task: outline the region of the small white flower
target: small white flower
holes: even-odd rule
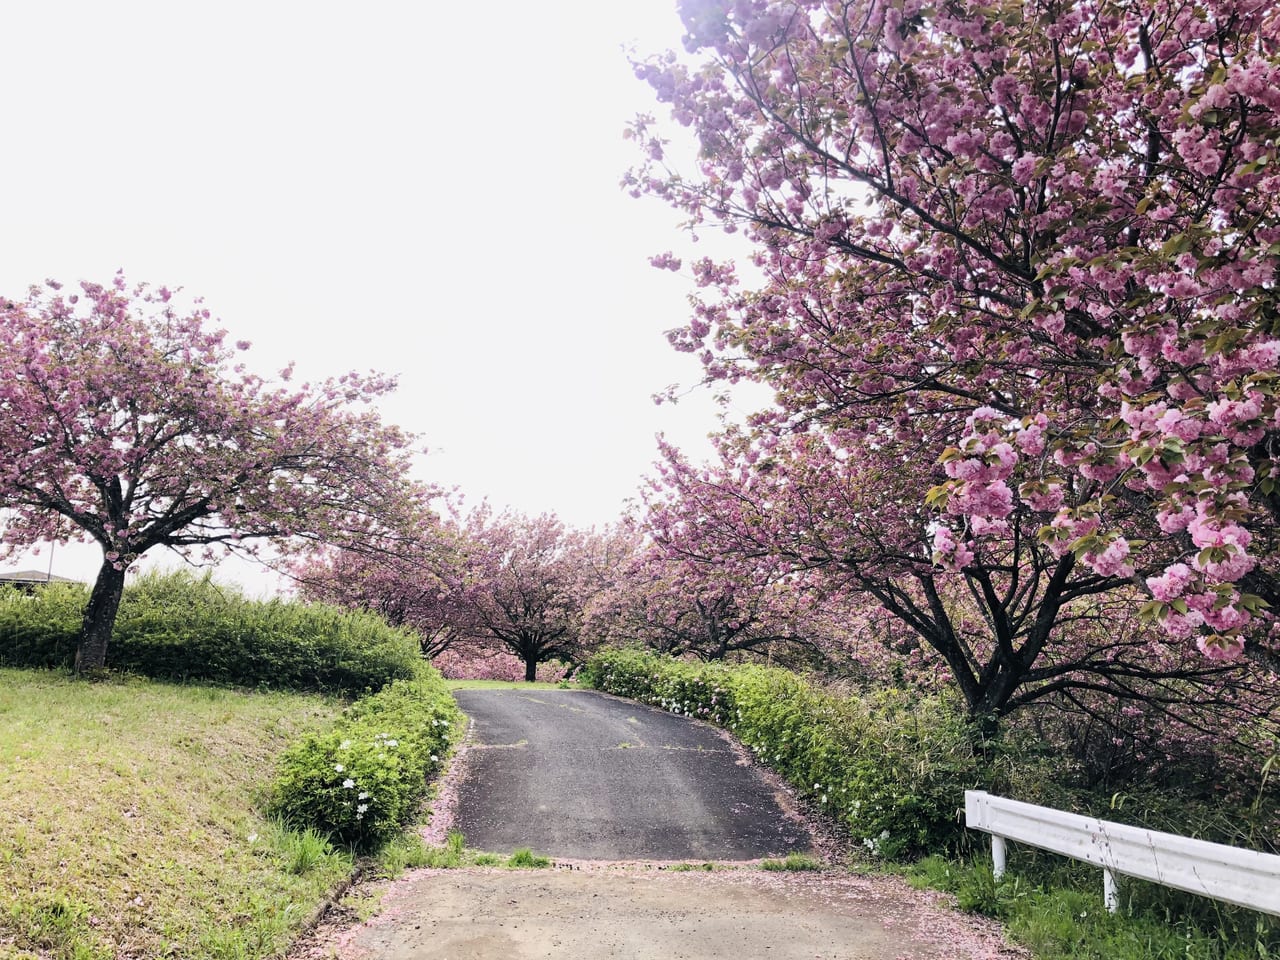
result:
[[[356,782],[352,779],[348,778],[343,781],[342,787],[345,789],[349,789],[354,788]]]
[[[362,792],[358,794],[358,800],[365,800],[369,798],[369,794],[366,792]]]
[[[248,843],[253,844],[259,839],[259,835],[255,832],[249,834],[247,838]]]
[[[352,745],[352,741],[349,739],[344,739],[340,744],[340,749],[345,750],[349,749]]]
[[[336,763],[338,764],[334,764],[334,770],[339,773],[346,771],[344,765],[340,763]]]
[[[398,739],[386,739],[386,747],[394,747],[398,745]]]
[[[361,804],[357,806],[357,814],[361,815],[366,812],[368,808],[368,804]]]
[[[439,758],[437,754],[432,754],[430,758],[432,763],[438,762]]]

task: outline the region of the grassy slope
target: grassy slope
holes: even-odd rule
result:
[[[174,686],[133,680],[86,684],[56,674],[0,669],[0,883],[0,959],[40,955],[62,958],[135,957],[245,957],[266,955],[283,946],[288,931],[306,919],[327,891],[351,870],[350,858],[329,852],[324,844],[263,821],[258,812],[278,753],[301,729],[337,713],[339,705],[313,696],[244,693],[215,688]]]

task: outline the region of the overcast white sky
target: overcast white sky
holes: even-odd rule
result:
[[[671,383],[696,383],[697,362],[670,349],[661,333],[686,319],[690,279],[648,266],[649,254],[688,247],[673,210],[624,195],[617,183],[635,157],[621,130],[636,111],[659,109],[625,62],[624,43],[648,52],[679,46],[681,31],[673,0],[509,0],[472,4],[244,2],[209,4],[158,2],[6,4],[0,20],[4,130],[0,290],[16,296],[43,278],[107,280],[114,272],[199,294],[234,337],[253,341],[248,363],[265,374],[295,359],[300,379],[371,369],[399,373],[402,387],[383,407],[384,418],[419,433],[434,452],[422,462],[422,476],[530,513],[553,510],[577,526],[614,520],[655,456],[654,434],[661,431],[696,451],[716,421],[707,395],[656,408],[650,397]],[[54,572],[87,578],[99,562],[88,548],[55,555]],[[254,575],[228,574],[254,587]]]

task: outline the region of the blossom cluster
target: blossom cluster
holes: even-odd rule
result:
[[[635,65],[677,122],[695,127],[702,147],[696,175],[674,170],[666,153],[651,151],[627,180],[634,192],[658,196],[701,223],[747,233],[762,283],[748,292],[730,270],[697,266],[694,316],[672,341],[702,359],[708,380],[758,379],[774,390],[778,408],[756,424],[856,436],[865,451],[946,445],[941,478],[914,492],[934,513],[930,552],[946,570],[996,564],[1031,525],[1046,549],[1120,588],[1162,586],[1151,611],[1171,637],[1194,640],[1210,657],[1234,656],[1249,642],[1271,649],[1280,492],[1280,345],[1274,323],[1280,244],[1280,8],[1213,0],[1175,10],[1147,3],[1032,1],[1011,12],[968,1],[950,5],[703,0],[684,6],[687,56],[654,56]],[[657,121],[642,116],[631,131],[642,144],[658,139]],[[885,500],[903,492],[886,472]]]

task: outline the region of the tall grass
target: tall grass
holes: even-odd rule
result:
[[[1038,960],[1273,960],[1280,957],[1280,919],[1129,878],[1119,878],[1120,909],[1113,915],[1104,908],[1100,869],[1037,850],[1012,846],[1008,872],[997,881],[986,859],[958,863],[939,857],[929,857],[905,869],[912,883],[955,893],[961,908],[999,918],[1014,939],[1028,946]]]
[[[297,832],[263,818],[260,812],[279,755],[287,743],[337,715],[341,704],[316,696],[247,693],[218,688],[170,686],[137,679],[119,679],[91,684],[70,681],[64,673],[0,669],[0,866],[0,957],[38,956],[66,960],[175,956],[194,958],[275,956],[335,884],[351,874],[352,856],[317,835]]]

